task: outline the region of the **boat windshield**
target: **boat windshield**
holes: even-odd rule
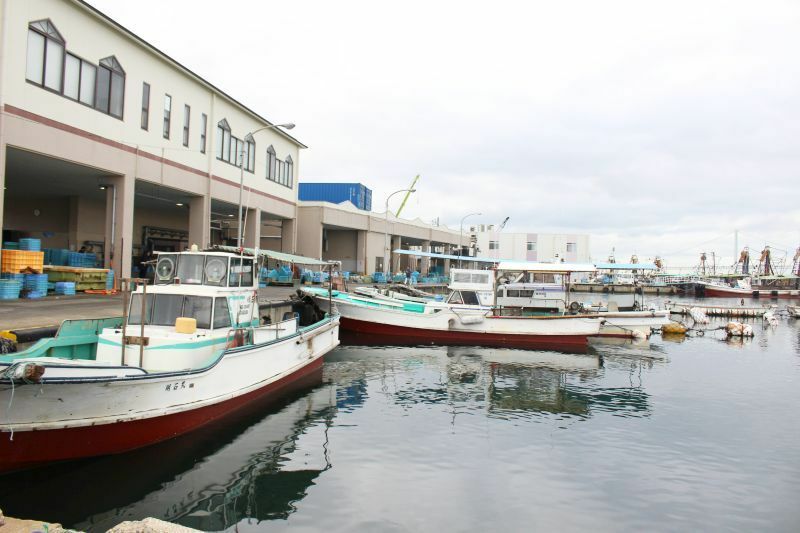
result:
[[[209,329],[211,324],[212,297],[159,294],[148,294],[145,301],[144,325],[174,326],[178,317],[187,317],[196,319],[198,329]],[[128,321],[128,325],[142,325],[142,294],[133,294],[131,300]],[[225,298],[218,298],[218,300],[225,300]]]
[[[463,291],[462,289],[461,293],[464,304],[469,305],[480,305],[480,301],[475,291]]]
[[[176,278],[179,278],[182,284],[189,284],[198,285],[202,283],[203,277],[205,255],[182,255],[178,261]]]

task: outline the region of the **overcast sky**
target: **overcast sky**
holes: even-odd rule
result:
[[[373,189],[373,210],[382,212],[387,193],[407,187],[417,172],[423,176],[403,216],[436,219],[456,229],[465,213],[482,212],[467,223],[496,223],[510,215],[506,231],[590,233],[593,259],[604,259],[615,246],[618,258],[665,256],[669,265],[695,264],[700,251],[716,251],[730,265],[734,250],[733,229],[740,229],[740,245],[760,249],[766,242],[793,255],[800,236],[800,1],[751,2],[533,1],[518,2],[370,1],[265,1],[89,0],[94,6],[272,121],[297,123],[292,133],[309,146],[300,158],[300,181],[359,181]]]

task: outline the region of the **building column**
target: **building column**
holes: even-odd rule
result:
[[[135,201],[135,177],[125,176],[107,177],[106,181],[113,186],[106,189],[106,242],[108,243],[105,247],[109,252],[106,256],[106,266],[114,269],[117,279],[131,277],[132,273],[133,225],[133,220]]]
[[[358,230],[357,233],[356,258],[356,271],[362,273],[367,273],[367,231],[363,230]]]
[[[422,256],[420,264],[420,273],[423,275],[427,275],[430,268],[430,264],[431,258]],[[431,253],[431,241],[423,241],[422,246],[422,251],[427,253]]]
[[[208,218],[210,201],[207,196],[197,196],[191,198],[189,202],[189,228],[188,243],[190,247],[195,244],[202,250],[210,245],[210,219]]]
[[[0,242],[1,244],[4,216],[4,197],[6,173],[6,147],[2,133],[3,131],[3,120],[2,113],[0,113]]]
[[[449,276],[451,261],[450,259],[445,259],[444,262],[444,272],[443,272],[445,276]],[[444,248],[445,252],[445,255],[450,255],[452,252],[452,246],[448,244],[445,244]]]
[[[261,209],[257,208],[251,208],[247,210],[245,217],[243,243],[243,247],[254,248],[259,248],[261,240]]]
[[[281,230],[281,252],[288,253],[296,254],[296,219],[286,219],[282,221]]]
[[[400,262],[401,254],[395,254],[394,250],[400,249],[402,246],[402,240],[401,236],[397,235],[391,235],[390,238],[389,263],[391,268],[390,268],[392,275],[400,270]]]

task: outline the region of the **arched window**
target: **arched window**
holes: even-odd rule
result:
[[[255,141],[252,134],[248,134],[245,138],[245,156],[244,160],[245,164],[245,170],[252,172],[254,172],[255,164]]]
[[[217,133],[217,158],[224,161],[230,161],[230,151],[231,129],[226,119],[222,119],[218,124]]]
[[[267,150],[267,179],[274,181],[278,180],[277,179],[277,162],[276,153],[272,145],[270,145]]]
[[[110,56],[100,60],[97,72],[95,108],[103,112],[119,118],[123,117],[125,79],[125,71],[114,56]]]
[[[49,19],[45,19],[29,23],[27,50],[26,79],[33,83],[60,93],[62,92],[62,87],[65,53],[65,42],[62,36]]]
[[[286,181],[285,186],[286,184],[289,188],[293,188],[293,160],[289,154],[285,159],[286,165]]]

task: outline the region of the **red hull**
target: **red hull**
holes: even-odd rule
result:
[[[279,392],[284,392],[289,386],[321,369],[323,361],[321,357],[296,372],[250,393],[216,404],[202,408],[175,414],[120,423],[52,430],[15,432],[11,441],[9,432],[0,433],[0,473],[29,468],[46,463],[120,453],[151,445],[189,432],[248,406],[260,400],[267,400]]]
[[[744,290],[731,288],[729,289],[707,286],[704,287],[704,295],[707,297],[730,298],[761,298],[770,299],[774,298],[787,299],[800,299],[800,290],[772,289],[760,289]]]
[[[340,325],[341,338],[351,344],[386,345],[405,345],[409,346],[429,344],[436,345],[452,345],[502,347],[563,351],[577,353],[586,351],[588,344],[588,335],[516,335],[486,333],[463,331],[439,331],[388,325],[342,317]]]

